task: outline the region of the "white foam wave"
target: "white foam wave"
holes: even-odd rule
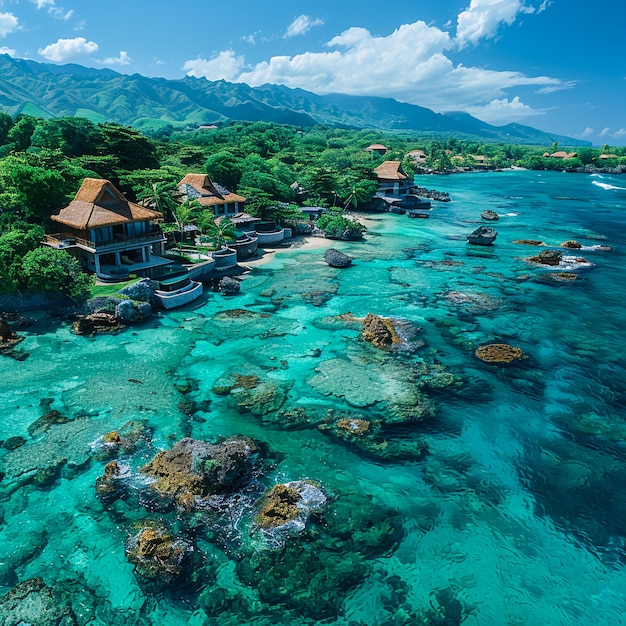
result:
[[[626,190],[626,187],[622,187],[600,182],[594,180],[592,183],[594,185],[602,188],[606,190]]]

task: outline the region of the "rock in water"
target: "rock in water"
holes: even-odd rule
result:
[[[350,266],[352,263],[353,258],[333,248],[329,248],[325,251],[324,258],[325,262],[331,267],[340,268],[344,268]]]
[[[551,266],[557,266],[561,263],[563,255],[562,251],[558,250],[544,250],[537,255],[526,259],[530,262],[537,264]]]
[[[380,316],[369,313],[363,322],[364,326],[362,333],[362,338],[377,347],[383,349],[389,348],[393,344],[400,344],[401,340],[398,335],[392,320],[388,318],[384,318]]]
[[[467,234],[468,243],[486,246],[491,245],[497,236],[497,231],[491,228],[485,226],[481,226],[468,235]]]
[[[219,291],[224,294],[233,295],[239,293],[241,289],[240,283],[235,279],[231,277],[223,277],[219,282]]]
[[[493,221],[495,221],[499,219],[499,215],[495,212],[491,210],[486,210],[481,213],[481,217],[486,220]]]
[[[508,344],[489,344],[479,347],[475,352],[475,356],[484,362],[491,363],[510,363],[527,358],[523,351],[520,348],[512,346]]]

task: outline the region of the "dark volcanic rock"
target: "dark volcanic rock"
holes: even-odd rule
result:
[[[339,268],[344,268],[350,266],[352,263],[353,258],[333,248],[329,248],[325,251],[324,258],[325,262],[332,267]]]
[[[499,219],[499,215],[495,212],[491,210],[486,210],[481,213],[481,217],[486,220],[493,221],[495,221]]]
[[[562,250],[544,250],[537,255],[526,259],[530,262],[543,265],[552,266],[557,266],[561,263],[563,255]]]
[[[481,226],[476,229],[471,233],[467,237],[469,243],[477,245],[485,245],[483,246],[491,245],[497,236],[497,231],[491,228],[485,226]]]
[[[119,293],[133,300],[149,303],[153,300],[155,292],[158,288],[158,282],[145,278],[133,284],[120,289]]]

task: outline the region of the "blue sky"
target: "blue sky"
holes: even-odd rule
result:
[[[70,62],[93,67],[108,67],[127,74],[180,78],[187,74],[250,84],[277,83],[321,93],[335,92],[392,97],[439,111],[464,110],[495,125],[516,122],[602,144],[626,145],[626,65],[622,41],[626,12],[625,0],[450,0],[413,0],[341,2],[337,0],[285,0],[218,2],[203,0],[153,0],[149,3],[132,0],[0,0],[0,51],[16,57],[61,64]]]

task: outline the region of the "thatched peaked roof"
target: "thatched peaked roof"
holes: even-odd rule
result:
[[[207,207],[219,204],[228,204],[238,202],[243,203],[246,199],[240,195],[230,192],[222,186],[214,184],[208,176],[203,174],[187,174],[178,184],[179,191],[188,198],[197,200],[202,206]]]
[[[107,180],[103,179],[85,178],[74,199],[68,206],[62,209],[58,215],[51,216],[51,220],[78,230],[85,230],[131,222],[155,220],[162,217],[161,213],[128,201],[115,186]]]
[[[386,161],[373,170],[379,180],[403,180],[408,178],[407,174],[402,169],[400,161]]]

